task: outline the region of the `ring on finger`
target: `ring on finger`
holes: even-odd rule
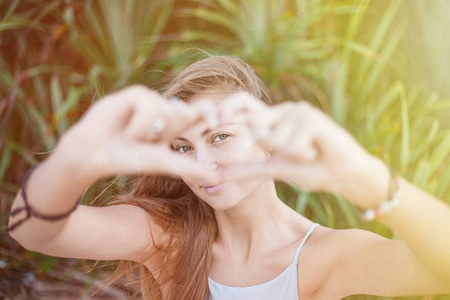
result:
[[[179,106],[185,104],[185,102],[176,96],[172,96],[169,100],[169,103],[174,106]]]
[[[151,134],[158,134],[162,133],[165,127],[165,123],[164,123],[163,119],[157,117],[157,118],[154,119],[150,126],[149,130]]]

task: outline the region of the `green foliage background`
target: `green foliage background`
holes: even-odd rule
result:
[[[393,167],[399,174],[430,193],[450,204],[450,90],[447,80],[450,67],[450,2],[443,0],[345,0],[249,0],[245,1],[227,0],[192,1],[156,0],[63,1],[1,0],[0,6],[0,142],[1,230],[6,228],[9,208],[26,170],[49,155],[60,137],[99,96],[133,83],[140,83],[159,89],[175,74],[193,61],[205,56],[199,48],[210,53],[234,55],[243,58],[259,72],[273,93],[275,102],[306,99],[322,109],[353,134],[364,147]],[[317,222],[333,228],[364,228],[390,238],[396,237],[380,222],[367,223],[362,221],[356,208],[339,197],[322,193],[312,194],[284,184],[278,184],[279,195],[300,213]],[[35,260],[43,273],[58,263],[57,259],[31,254],[17,247],[5,234],[0,239],[3,250],[2,260],[12,263],[13,257],[5,253],[21,252]],[[91,187],[85,202],[104,203],[115,188],[100,194],[111,183],[106,178]],[[412,297],[404,299],[450,299],[446,295],[438,297]],[[382,299],[370,296],[354,296],[347,299]]]

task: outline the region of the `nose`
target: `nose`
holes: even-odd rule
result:
[[[195,158],[197,162],[207,165],[209,165],[211,170],[216,170],[218,169],[218,165],[216,159],[212,153],[207,149],[201,149],[197,148],[195,154]]]

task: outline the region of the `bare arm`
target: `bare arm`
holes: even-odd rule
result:
[[[339,258],[331,269],[329,276],[322,289],[317,292],[317,299],[334,298],[358,294],[365,294],[389,297],[440,294],[449,292],[449,283],[445,278],[438,276],[425,267],[403,240],[389,240],[367,231],[351,229],[338,231],[335,237],[335,251],[339,254]]]
[[[93,105],[81,120],[65,133],[54,152],[31,174],[26,190],[29,205],[44,215],[55,215],[69,211],[89,185],[103,177],[121,174],[141,173],[170,175],[211,176],[208,168],[178,155],[170,150],[168,140],[180,131],[203,120],[202,116],[194,107],[190,108],[170,105],[156,93],[140,86],[135,86],[106,97]],[[107,260],[125,259],[139,261],[154,250],[149,229],[157,240],[164,235],[142,209],[129,205],[120,205],[103,208],[80,205],[67,219],[53,222],[45,221],[32,217],[9,234],[26,248],[55,256]],[[162,135],[155,138],[149,134],[152,122],[156,118],[164,120],[166,126]],[[19,192],[11,209],[23,206],[23,200]],[[9,219],[9,225],[23,217],[23,212]]]
[[[385,296],[399,296],[425,294],[436,294],[450,292],[450,207],[441,201],[419,189],[403,178],[399,178],[400,205],[382,219],[393,231],[397,233],[401,240],[388,240],[371,233],[362,231],[352,231],[340,234],[342,248],[338,262],[329,280],[339,281],[342,295],[361,294],[371,294]],[[367,168],[366,175],[360,174],[360,181],[353,186],[359,186],[358,192],[354,189],[347,196],[351,201],[353,197],[364,197],[364,192],[372,192],[365,197],[376,196],[377,185],[384,182],[380,178],[387,175],[386,167],[377,159],[373,168]]]
[[[241,94],[228,99],[223,106],[234,111],[235,115],[246,114],[249,126],[255,129],[258,141],[272,151],[272,158],[263,164],[254,164],[239,166],[229,171],[228,177],[235,180],[248,177],[265,175],[294,184],[300,188],[311,191],[322,191],[340,195],[362,209],[376,208],[388,196],[389,184],[389,170],[384,162],[368,153],[351,135],[319,110],[306,102],[280,104],[273,107],[268,107],[256,101],[249,95]],[[399,182],[400,206],[382,219],[403,240],[399,241],[390,241],[369,232],[350,231],[336,235],[334,245],[329,254],[336,257],[335,265],[330,267],[329,278],[323,286],[321,299],[358,293],[379,295],[432,294],[450,292],[450,207],[444,203],[414,186],[401,177]]]
[[[124,205],[100,208],[79,205],[77,209],[68,217],[60,221],[50,222],[31,217],[11,233],[11,236],[22,244],[25,248],[54,256],[93,259],[111,260],[120,259],[138,261],[152,251],[152,247],[145,247],[154,243],[150,240],[149,227],[145,213],[140,208]],[[70,167],[56,155],[52,156],[41,164],[30,177],[27,188],[28,200],[34,209],[51,215],[65,212],[69,210],[93,180],[75,166]],[[23,200],[19,192],[14,202],[12,208],[23,206]],[[14,218],[10,218],[10,224],[24,215],[19,215]]]
[[[413,185],[404,179],[400,179],[401,203],[404,204],[397,208],[390,214],[383,218],[383,222],[393,229],[414,253],[430,270],[447,283],[447,291],[450,292],[450,207],[443,202]]]

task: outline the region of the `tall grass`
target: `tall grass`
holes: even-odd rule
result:
[[[72,44],[89,62],[92,71],[97,72],[102,79],[111,89],[117,89],[133,82],[144,70],[143,66],[151,60],[162,33],[172,11],[174,0],[137,1],[113,0],[111,1],[86,1],[81,9],[75,6],[69,6],[64,13],[64,20],[68,27]],[[82,13],[76,14],[78,8]],[[76,18],[82,19],[77,22]]]

